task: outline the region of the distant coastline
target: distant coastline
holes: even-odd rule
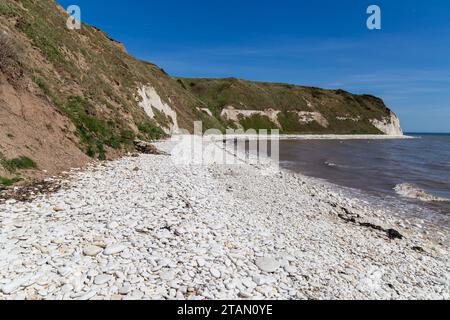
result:
[[[404,139],[414,139],[415,137],[407,135],[378,135],[356,134],[354,135],[350,134],[346,135],[336,134],[288,134],[270,135],[269,133],[268,137],[278,138],[281,140],[381,140]],[[228,135],[226,134],[222,136],[227,139],[261,139],[261,136],[253,134],[232,134]],[[221,137],[216,135],[212,135],[209,137]]]
[[[405,132],[405,135],[412,136],[429,135],[447,136],[449,136],[450,134],[450,133],[446,132]]]

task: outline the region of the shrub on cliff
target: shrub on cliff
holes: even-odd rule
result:
[[[6,32],[0,30],[0,71],[4,73],[8,76],[14,76],[17,72],[17,56],[18,56],[16,47],[13,41]]]

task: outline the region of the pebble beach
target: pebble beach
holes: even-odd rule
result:
[[[268,170],[263,166],[242,161],[236,165],[175,165],[170,154],[175,142],[168,141],[155,144],[167,154],[155,155],[141,154],[103,163],[95,163],[82,170],[75,170],[63,181],[64,187],[55,192],[26,202],[10,199],[0,203],[0,299],[98,300],[185,299],[194,300],[225,299],[450,299],[450,272],[449,237],[445,231],[430,237],[418,223],[372,207],[360,199],[350,197],[340,188],[319,180],[284,170]]]

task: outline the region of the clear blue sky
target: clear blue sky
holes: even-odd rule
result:
[[[400,117],[405,130],[419,132],[450,132],[450,1],[446,0],[341,0],[293,1],[211,0],[134,0],[120,1],[98,0],[58,0],[65,7],[74,3],[81,7],[83,21],[101,28],[117,40],[124,42],[129,52],[139,58],[156,63],[172,75],[192,77],[227,77],[231,76],[252,80],[281,82],[330,88],[342,88],[355,93],[369,93],[382,97],[386,102]],[[382,31],[369,31],[366,27],[366,8],[372,4],[380,5],[382,12]]]

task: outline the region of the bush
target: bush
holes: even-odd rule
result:
[[[158,140],[165,136],[164,132],[160,128],[155,126],[155,125],[147,123],[138,123],[137,125],[140,132],[145,135],[145,138],[152,140]]]
[[[77,128],[77,134],[81,140],[81,143],[85,146],[86,154],[91,157],[98,155],[98,159],[103,160],[107,159],[106,154],[105,145],[114,149],[118,149],[124,146],[129,146],[133,143],[135,136],[134,132],[125,124],[118,120],[114,120],[107,121],[96,116],[94,106],[87,100],[83,97],[77,96],[73,96],[68,98],[66,105],[61,109],[71,120]]]
[[[17,51],[15,46],[13,42],[6,32],[2,31],[0,31],[0,70],[5,73],[9,73],[11,71],[10,68],[15,65],[17,57]]]
[[[43,93],[49,97],[53,96],[52,95],[49,87],[45,81],[40,78],[36,77],[34,77],[34,81],[42,91]]]
[[[27,157],[21,156],[23,157],[16,158],[9,160],[6,159],[2,156],[0,156],[0,163],[4,168],[10,172],[15,172],[18,170],[33,169],[37,169],[37,164],[31,159]]]
[[[3,65],[6,61],[10,59],[14,59],[16,56],[16,51],[12,41],[6,32],[2,31],[0,31],[0,61]]]
[[[11,179],[5,178],[1,176],[0,177],[0,185],[4,186],[6,187],[11,186],[17,182],[19,182],[21,179],[18,177]]]
[[[27,157],[22,156],[22,157],[17,158],[10,160],[9,161],[13,167],[17,170],[24,169],[37,169],[37,164],[31,159]]]

